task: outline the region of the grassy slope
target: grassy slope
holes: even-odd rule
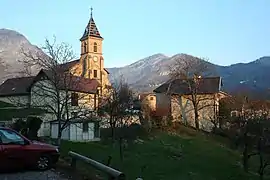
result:
[[[112,157],[112,166],[125,172],[128,177],[127,179],[134,179],[141,174],[144,179],[174,180],[174,179],[193,180],[198,180],[207,179],[212,180],[216,179],[221,180],[250,180],[257,179],[259,178],[251,175],[245,174],[240,166],[241,162],[239,153],[235,152],[220,144],[212,138],[202,134],[184,135],[175,136],[159,133],[156,137],[150,140],[146,140],[141,144],[133,144],[128,146],[125,150],[125,159],[123,163],[120,163],[119,152],[119,146],[113,147],[113,146],[100,143],[80,143],[64,142],[61,147],[62,155],[66,155],[69,150],[74,151],[92,158],[105,164],[110,154]],[[143,173],[139,173],[142,166],[147,166]],[[176,156],[183,154],[180,158]],[[87,166],[80,166],[85,168]]]

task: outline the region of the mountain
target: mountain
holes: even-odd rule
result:
[[[208,67],[210,65],[214,71],[213,74],[221,76],[223,81],[223,90],[230,93],[244,90],[250,92],[262,93],[266,93],[270,87],[270,80],[269,82],[270,74],[269,70],[270,68],[270,56],[266,56],[258,59],[249,63],[241,63],[235,64],[228,66],[221,66],[217,65],[204,61],[200,63],[208,63]],[[114,79],[118,79],[122,75],[132,88],[138,91],[151,91],[165,81],[169,79],[169,75],[168,66],[173,64],[177,58],[184,58],[190,56],[185,54],[177,54],[171,57],[166,56],[162,54],[157,54],[147,57],[129,65],[123,67],[115,68],[107,68],[111,74],[111,81],[114,81]]]
[[[24,66],[22,62],[22,61],[25,57],[22,52],[29,52],[34,55],[38,53],[43,53],[43,51],[36,46],[31,44],[23,35],[15,31],[7,29],[0,29],[0,83],[1,83],[5,80],[12,77],[21,76],[26,75],[22,72],[24,71]],[[33,69],[33,73],[35,73],[35,69]]]
[[[242,90],[246,90],[254,92],[258,94],[265,94],[270,93],[269,89],[270,85],[270,71],[269,73],[270,65],[270,56],[265,56],[249,63],[240,63],[227,66],[220,66],[202,60],[201,63],[206,63],[214,69],[213,75],[220,75],[223,80],[223,90],[230,93]],[[151,91],[161,84],[169,79],[168,75],[169,73],[168,67],[172,65],[177,58],[187,58],[191,55],[183,54],[177,54],[171,57],[161,54],[154,54],[154,55],[144,58],[124,67],[108,68],[111,81],[114,81],[123,76],[133,89],[139,92]],[[26,37],[16,31],[5,29],[0,29],[0,83],[8,78],[26,75],[22,73],[24,67],[21,61],[25,57],[22,53],[22,48],[34,55],[38,53],[40,54],[44,54],[42,50],[28,41]],[[32,68],[33,73],[36,73],[37,69]]]

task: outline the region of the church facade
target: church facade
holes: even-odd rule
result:
[[[103,98],[107,96],[111,85],[108,78],[109,72],[104,67],[104,60],[102,50],[102,46],[103,40],[95,23],[91,11],[91,16],[89,21],[80,40],[81,48],[81,53],[80,58],[63,64],[59,64],[61,72],[69,72],[68,76],[71,82],[69,85],[64,87],[64,84],[60,83],[57,87],[61,95],[65,93],[65,97],[71,98],[67,101],[69,109],[61,108],[59,109],[64,109],[61,115],[62,118],[71,117],[78,118],[78,111],[83,109],[92,111],[96,111]],[[40,136],[48,136],[50,133],[50,122],[59,119],[52,109],[56,108],[58,104],[54,101],[55,97],[50,97],[52,88],[53,90],[51,73],[45,69],[41,69],[39,73],[35,76],[27,77],[22,77],[7,79],[0,87],[0,101],[9,103],[19,107],[42,107],[46,109],[48,113],[45,113],[42,117],[43,123],[40,132]],[[44,90],[44,87],[50,87],[50,90]],[[70,85],[75,81],[77,85]]]

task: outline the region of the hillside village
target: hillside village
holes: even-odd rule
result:
[[[103,41],[92,15],[80,40],[81,44],[81,54],[80,59],[72,60],[63,59],[56,65],[51,64],[46,67],[42,67],[38,74],[34,76],[19,77],[8,79],[0,86],[0,100],[20,107],[38,107],[47,110],[42,116],[43,123],[39,132],[39,136],[51,136],[52,127],[50,123],[58,120],[57,114],[66,117],[64,121],[68,121],[72,119],[88,118],[94,115],[101,103],[107,98],[111,84],[110,83],[108,77],[109,72],[104,67],[104,59],[102,55],[102,41]],[[171,81],[171,90],[168,91],[169,82],[166,82],[151,92],[150,103],[151,111],[155,111],[157,115],[164,117],[171,115],[174,121],[186,122],[195,127],[192,109],[192,103],[190,97],[192,93],[184,79],[178,80]],[[210,120],[216,117],[218,113],[218,100],[228,95],[221,91],[222,80],[221,77],[202,77],[201,82],[198,88],[198,94],[204,98],[202,104],[209,103],[213,105],[202,108],[199,112],[200,121],[199,119],[200,126],[211,131],[212,124]],[[65,97],[69,104],[68,106],[69,110],[63,110],[59,113],[55,113],[58,99],[57,95],[51,94],[53,90],[57,91]],[[51,61],[44,56],[41,61],[48,63]],[[139,93],[140,100],[145,101]],[[63,102],[60,102],[61,106],[64,106]],[[39,61],[36,59],[31,59],[34,61]],[[139,120],[134,122],[140,122]]]
[[[225,137],[234,143],[233,138],[243,131],[242,127],[250,125],[248,120],[252,119],[258,123],[265,122],[258,118],[268,119],[270,106],[268,100],[261,100],[251,99],[243,93],[237,96],[223,90],[223,78],[219,76],[206,75],[197,58],[189,56],[184,56],[176,60],[174,65],[170,72],[170,79],[163,82],[152,91],[135,93],[123,79],[113,82],[109,81],[109,72],[104,66],[103,47],[103,39],[92,14],[80,40],[81,53],[79,59],[75,59],[64,43],[54,47],[46,40],[45,45],[45,51],[47,55],[41,54],[34,55],[28,52],[23,53],[29,59],[24,62],[26,66],[30,66],[30,61],[36,64],[31,64],[39,67],[38,73],[34,75],[28,73],[26,68],[25,76],[10,78],[4,81],[0,86],[0,111],[2,116],[0,120],[1,125],[10,127],[19,120],[26,121],[30,117],[40,118],[41,122],[37,138],[43,138],[56,139],[59,144],[64,140],[63,147],[71,145],[79,151],[79,147],[89,148],[84,144],[73,145],[73,143],[100,141],[104,138],[102,133],[107,132],[112,139],[119,140],[121,150],[123,143],[129,140],[122,130],[128,128],[127,132],[131,132],[130,128],[138,126],[145,132],[150,133],[157,129],[168,133],[180,127],[180,131],[193,131],[201,133],[200,138],[208,134]],[[131,135],[134,142],[143,142],[137,133]],[[256,138],[263,135],[257,132],[251,131]],[[173,158],[180,155],[176,149]],[[160,140],[163,144],[162,148],[167,146]],[[118,132],[123,132],[121,137]],[[249,135],[244,133],[244,138]],[[244,158],[248,154],[244,152]],[[176,140],[170,143],[179,142]],[[93,147],[98,146],[93,143]]]

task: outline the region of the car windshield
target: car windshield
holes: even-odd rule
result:
[[[23,138],[14,132],[10,130],[4,130],[0,129],[0,137],[2,144],[20,144],[24,142]]]

